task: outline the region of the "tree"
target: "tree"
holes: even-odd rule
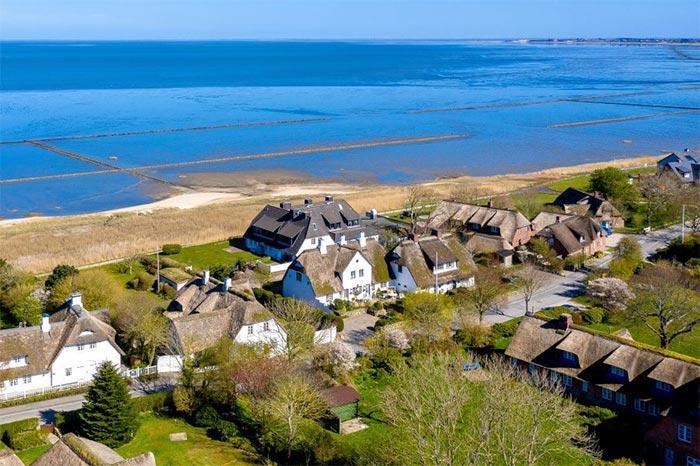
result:
[[[536,373],[529,377],[522,372],[515,370],[501,359],[490,359],[484,363],[488,373],[488,379],[483,385],[483,399],[479,411],[480,426],[475,455],[477,464],[533,465],[540,464],[572,464],[582,449],[595,454],[595,442],[587,433],[581,422],[575,403],[565,396],[561,385],[552,381],[543,373]]]
[[[639,183],[640,191],[645,201],[645,212],[647,225],[662,223],[680,215],[681,205],[683,201],[689,199],[687,188],[674,177],[668,174],[662,174],[658,176],[651,176],[642,178]]]
[[[605,168],[596,170],[591,173],[590,180],[590,190],[597,191],[602,193],[612,200],[622,205],[629,205],[633,203],[637,196],[636,188],[628,183],[628,175],[621,170],[615,167],[607,167]]]
[[[593,279],[587,284],[587,293],[590,298],[597,302],[603,307],[612,311],[624,308],[627,304],[634,296],[630,290],[626,282],[620,279],[612,277]]]
[[[449,329],[451,322],[452,312],[453,308],[449,298],[445,295],[421,291],[406,294],[403,299],[404,314],[418,333],[439,338],[445,334]]]
[[[106,361],[101,364],[85,397],[85,402],[79,414],[81,423],[80,430],[85,437],[102,443],[113,448],[123,445],[133,438],[136,427],[136,414],[132,404],[126,381],[117,371],[110,362]]]
[[[396,349],[400,351],[405,351],[410,348],[409,340],[406,334],[403,330],[399,329],[391,328],[383,328],[382,332],[386,338],[386,342],[389,347]]]
[[[700,323],[700,295],[697,282],[681,270],[669,264],[663,263],[655,266],[644,268],[635,283],[635,293],[636,297],[630,304],[627,310],[629,316],[641,320],[654,334],[658,336],[661,348],[667,348],[677,337],[690,332]]]
[[[52,289],[55,284],[61,280],[67,277],[73,276],[79,274],[79,270],[73,266],[69,265],[59,265],[54,268],[52,272],[47,278],[45,282],[45,287],[48,289]]]
[[[544,209],[544,205],[540,199],[539,193],[535,190],[532,190],[516,195],[515,207],[527,217],[531,219]]]
[[[265,413],[271,425],[271,434],[280,437],[285,444],[287,459],[291,460],[292,450],[297,441],[301,424],[306,420],[318,420],[327,412],[328,406],[318,392],[315,387],[298,375],[292,375],[276,382],[270,397],[261,401],[258,405]]]
[[[412,234],[423,233],[419,227],[420,216],[423,211],[435,205],[440,200],[436,192],[430,189],[420,185],[412,185],[407,188],[406,198],[404,202],[404,210],[408,212],[411,224],[410,227],[410,233]]]
[[[321,346],[316,353],[314,360],[315,366],[326,371],[332,376],[336,376],[340,374],[344,374],[350,371],[357,366],[355,352],[350,345],[341,341],[336,341],[330,344]]]
[[[504,288],[499,277],[492,273],[481,273],[475,280],[474,286],[467,288],[457,288],[455,295],[455,300],[460,317],[463,321],[474,315],[478,316],[478,322],[482,325],[484,316],[489,312],[497,311],[503,300]]]
[[[317,309],[301,301],[289,298],[274,300],[268,304],[271,311],[284,330],[284,346],[281,350],[288,360],[294,360],[308,353],[313,348],[316,328],[318,328],[323,318],[323,314]]]
[[[526,315],[530,315],[535,312],[530,307],[530,303],[534,295],[545,283],[545,277],[538,269],[531,265],[527,264],[515,274],[516,278],[515,282],[519,287],[519,291],[525,303],[525,311]]]
[[[91,269],[83,271],[76,275],[69,275],[59,280],[53,284],[51,295],[48,301],[49,307],[54,309],[60,307],[74,291],[81,291],[83,307],[89,310],[93,310],[111,307],[116,301],[118,297],[122,292],[122,288],[108,272],[98,269]]]
[[[472,464],[471,452],[477,443],[476,431],[464,428],[474,416],[470,412],[476,405],[473,399],[469,384],[465,383],[461,359],[455,355],[445,353],[418,355],[411,360],[411,364],[398,367],[388,387],[384,392],[381,401],[381,410],[387,422],[395,431],[392,443],[401,464],[439,465],[453,465]]]
[[[39,299],[33,296],[27,296],[20,301],[11,311],[12,314],[16,322],[24,322],[29,326],[41,324],[42,303]]]
[[[615,257],[609,266],[609,272],[612,276],[623,279],[629,279],[639,267],[643,260],[641,247],[639,243],[636,239],[628,237],[623,237],[615,248]]]
[[[167,319],[163,314],[157,298],[147,293],[134,293],[122,297],[117,303],[113,315],[113,322],[121,337],[132,348],[138,356],[150,366],[154,361],[156,350],[160,347],[165,347],[169,341]]]
[[[451,191],[449,196],[451,200],[461,203],[472,204],[476,204],[481,199],[491,194],[490,191],[486,191],[477,187],[473,184],[461,184],[454,187]]]
[[[529,243],[529,249],[537,256],[539,263],[545,267],[548,270],[554,273],[560,272],[563,268],[564,262],[558,257],[556,251],[548,245],[547,240],[540,237],[532,237]]]

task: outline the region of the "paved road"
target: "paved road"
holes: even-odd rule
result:
[[[373,332],[372,328],[376,322],[378,318],[362,312],[348,317],[344,321],[344,329],[341,335],[341,339],[350,345],[356,353],[361,353],[365,351],[363,344],[365,339],[370,336]]]

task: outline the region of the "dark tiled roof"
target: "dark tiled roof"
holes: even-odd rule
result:
[[[470,224],[476,224],[485,229],[492,227],[497,227],[500,232],[500,236],[507,240],[511,244],[513,242],[516,231],[522,228],[529,227],[531,223],[523,214],[515,210],[503,209],[449,201],[442,201],[436,208],[428,227],[435,229],[444,229],[444,225],[449,224],[457,224],[463,226]]]
[[[597,238],[599,234],[604,234],[601,228],[593,219],[583,216],[572,216],[561,221],[550,225],[539,232],[537,235],[547,238],[553,238],[561,244],[568,254],[572,254],[582,250],[585,246],[589,244]]]

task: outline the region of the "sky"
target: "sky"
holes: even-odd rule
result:
[[[248,0],[0,0],[0,40],[126,40],[283,39],[415,39],[601,37],[700,37],[700,0]]]

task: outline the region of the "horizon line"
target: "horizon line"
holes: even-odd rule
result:
[[[432,42],[457,41],[483,42],[492,41],[618,41],[678,40],[700,41],[700,36],[696,37],[676,36],[677,37],[641,36],[637,37],[631,36],[591,37],[503,37],[481,38],[425,38],[359,37],[312,37],[306,38],[284,37],[251,37],[229,38],[110,38],[0,38],[0,42],[194,42],[217,41],[221,42],[266,41],[310,41],[326,41],[330,42],[355,41],[386,41],[407,42],[411,41]]]

